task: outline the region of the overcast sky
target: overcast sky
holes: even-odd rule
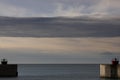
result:
[[[120,20],[119,15],[120,17],[120,0],[0,0],[0,54],[0,58],[4,58],[4,57],[8,59],[10,63],[110,63],[111,59],[115,57],[119,58],[120,59]],[[53,18],[49,19],[47,18],[43,19],[17,18],[11,18],[1,17],[1,16],[18,17],[57,17],[62,16],[68,18]],[[79,16],[79,18],[77,17],[75,16]]]
[[[102,17],[107,15],[108,16],[119,16],[120,10],[120,4],[119,6],[120,0],[0,0],[0,15],[3,16],[7,16],[24,17],[46,17],[50,16],[48,17],[55,16],[67,16],[71,17],[76,16],[84,16],[88,15],[86,16]]]

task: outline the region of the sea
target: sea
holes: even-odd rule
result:
[[[0,80],[120,80],[118,79],[104,79],[99,77],[99,64],[19,64],[18,67],[18,77],[16,77],[0,78]]]

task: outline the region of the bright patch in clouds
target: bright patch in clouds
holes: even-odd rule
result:
[[[0,44],[1,44],[0,48],[17,49],[21,48],[26,49],[31,49],[29,50],[33,49],[43,51],[47,51],[51,53],[53,53],[54,51],[54,53],[58,52],[67,53],[65,52],[70,53],[70,52],[73,53],[77,53],[89,51],[94,52],[94,51],[97,52],[103,52],[107,51],[112,52],[120,52],[119,47],[120,47],[120,43],[119,42],[120,38],[119,37],[117,38],[13,38],[15,37],[11,38],[4,37],[2,38],[1,36],[0,40]]]

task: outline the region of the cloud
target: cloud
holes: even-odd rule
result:
[[[72,6],[66,8],[66,10],[64,5],[59,3],[59,4],[56,5],[56,9],[53,14],[55,15],[53,16],[58,16],[71,17],[82,16],[84,14],[80,11],[84,9],[84,6],[82,6],[76,7],[78,6],[74,7]]]
[[[105,53],[101,53],[101,55],[109,57],[112,56],[110,57],[116,56],[120,56],[120,53],[108,52],[103,52]]]
[[[82,1],[76,1],[76,5],[74,5],[75,1],[71,2],[73,1],[71,1],[68,3],[72,2],[73,3],[72,5],[70,4],[71,5],[66,5],[68,2],[66,2],[66,0],[64,4],[64,1],[63,2],[59,2],[57,5],[56,9],[54,13],[54,16],[64,16],[68,17],[83,16],[87,16],[95,18],[101,18],[113,16],[116,17],[114,16],[119,16],[120,9],[119,11],[119,9],[120,5],[118,4],[120,1],[118,0],[113,0],[115,1],[111,0],[102,0],[96,1],[92,0],[91,2],[95,2],[92,4],[87,3],[87,2],[87,0],[86,1],[86,2]],[[84,4],[80,4],[80,2],[82,3]]]
[[[102,18],[106,16],[110,17],[111,16],[119,16],[119,14],[120,10],[118,9],[120,6],[118,3],[120,3],[120,1],[118,0],[113,0],[115,1],[111,0],[99,0],[98,3],[97,3],[89,8],[91,11],[91,15],[92,13],[94,17],[94,13],[96,18],[98,16],[98,17],[102,17]],[[100,14],[98,15],[96,16],[96,14]]]
[[[26,13],[27,15],[27,10],[23,8],[17,7],[9,4],[5,4],[0,2],[0,15],[3,16],[10,16],[21,17],[25,15]]]
[[[109,63],[110,61],[111,60],[115,58],[118,58],[119,60],[120,56],[120,52],[116,52],[112,51],[111,52],[107,51],[107,52],[100,53],[100,55],[99,56],[104,59],[108,59]]]
[[[35,51],[35,50],[39,52],[44,52],[45,50],[45,53],[74,53],[91,52],[107,52],[105,51],[114,52],[120,52],[119,47],[120,47],[120,43],[119,42],[120,38],[118,37],[119,38],[114,37],[116,38],[21,38],[23,37],[19,38],[11,37],[6,38],[8,37],[2,38],[1,36],[0,40],[0,44],[1,44],[0,48],[3,49],[7,48],[8,49],[23,49],[23,50],[27,49],[29,52],[29,49]]]
[[[80,18],[79,17],[75,18],[64,18],[60,17],[56,18],[7,18],[1,17],[0,29],[0,36],[7,37],[119,37],[120,35],[119,31],[120,29],[119,24],[120,26],[119,19],[120,18],[116,19],[117,18],[113,19],[114,18],[108,19],[95,19],[86,17]]]
[[[18,17],[34,17],[32,16],[36,17],[41,16],[43,17],[47,15],[39,13],[38,13],[31,10],[27,8],[22,8],[24,7],[12,5],[8,3],[0,2],[0,16],[5,16]]]
[[[49,0],[41,1],[34,1],[34,2],[31,0],[27,1],[29,0],[22,1],[24,0],[18,1],[10,1],[12,2],[5,0],[7,1],[2,0],[4,1],[1,0],[0,5],[0,15],[3,16],[7,16],[24,17],[45,17],[62,16],[66,17],[83,16],[88,16],[96,18],[100,18],[113,16],[119,16],[120,10],[119,11],[120,4],[119,6],[120,1],[118,0],[90,0],[92,1],[86,0],[64,0],[66,1],[60,0],[55,0],[47,1]],[[24,1],[24,5],[23,3]],[[32,4],[32,8],[31,6]]]
[[[23,63],[80,63],[89,62],[90,59],[90,62],[94,62],[96,61],[97,63],[101,62],[101,60],[105,61],[107,57],[108,61],[109,61],[113,58],[117,56],[119,59],[120,57],[120,48],[119,50],[120,45],[118,45],[120,40],[120,37],[108,38],[28,38],[18,37],[20,38],[12,37],[0,37],[0,49],[1,53],[0,54],[1,58],[4,57],[10,60],[10,62],[14,62],[15,63],[17,62],[22,63],[24,59],[26,61]]]

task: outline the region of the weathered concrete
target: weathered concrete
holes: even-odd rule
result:
[[[118,64],[119,65],[106,64],[100,64],[100,77],[103,78],[120,78],[120,65]]]
[[[0,67],[0,77],[17,77],[18,75],[17,68],[17,64],[7,64],[5,65],[1,64]]]
[[[120,78],[120,66],[119,64],[118,71],[118,75]]]

